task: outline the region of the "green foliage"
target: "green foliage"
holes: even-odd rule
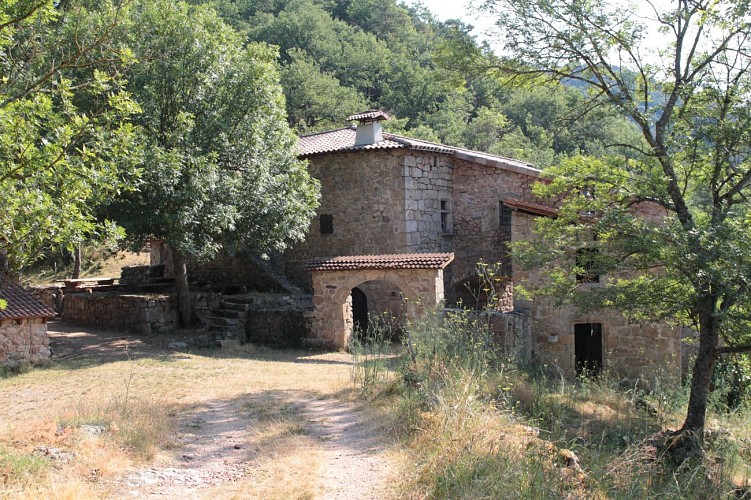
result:
[[[296,159],[293,148],[295,139],[285,123],[284,101],[279,88],[274,49],[262,44],[243,44],[242,36],[225,24],[210,8],[165,1],[139,3],[133,11],[133,23],[139,27],[127,42],[140,62],[131,68],[130,89],[144,111],[136,119],[144,146],[143,177],[136,190],[119,197],[110,208],[135,243],[152,236],[162,238],[183,255],[199,259],[213,256],[220,248],[231,249],[250,247],[261,250],[283,249],[288,242],[302,238],[317,201],[317,186],[307,173],[304,163]]]
[[[308,55],[298,49],[289,49],[290,61],[281,70],[281,83],[285,91],[287,116],[291,126],[300,133],[311,132],[341,127],[344,118],[368,108],[368,104],[354,88],[342,86],[335,76],[321,72],[318,64]]]
[[[471,27],[456,21],[438,22],[424,8],[399,5],[396,1],[350,0],[286,0],[270,2],[233,2],[209,1],[229,23],[240,28],[253,40],[279,45],[282,64],[282,79],[290,125],[301,133],[341,126],[346,115],[371,107],[387,110],[400,121],[386,124],[390,132],[521,158],[545,168],[558,157],[583,152],[599,155],[606,145],[631,141],[633,137],[623,137],[623,131],[632,127],[612,114],[582,119],[580,90],[561,91],[551,88],[538,92],[510,90],[504,79],[484,74],[482,69],[497,60],[488,47],[480,44],[470,35]]]
[[[49,461],[43,457],[22,453],[4,448],[0,448],[0,471],[4,478],[4,490],[9,492],[16,488],[26,484],[33,483],[46,474],[51,465]]]
[[[719,355],[751,349],[750,311],[751,255],[748,226],[751,189],[751,115],[748,104],[751,94],[751,60],[744,48],[751,31],[751,11],[746,0],[730,6],[689,2],[663,8],[657,17],[662,33],[671,38],[665,49],[648,54],[639,49],[649,31],[639,14],[631,10],[579,0],[567,1],[549,0],[494,2],[482,2],[485,9],[498,16],[498,24],[508,42],[509,57],[498,65],[519,80],[577,82],[587,93],[586,108],[616,110],[635,124],[643,138],[642,144],[630,143],[631,153],[601,158],[575,157],[550,170],[556,177],[537,192],[560,204],[560,216],[537,225],[540,241],[518,245],[515,252],[529,265],[550,267],[532,287],[587,308],[615,307],[636,318],[673,319],[699,330],[699,345],[692,380],[692,392],[684,430],[702,435],[709,385]],[[591,258],[588,272],[608,276],[601,287],[583,286],[573,278],[584,270],[575,259],[584,250]],[[661,64],[653,64],[648,57],[657,58]]]
[[[366,331],[354,331],[351,336],[348,347],[353,359],[352,372],[352,381],[359,386],[362,394],[369,395],[379,388],[383,387],[391,378],[391,371],[388,365],[389,361],[393,359],[393,344],[392,339],[398,331],[397,320],[387,312],[380,315],[369,316]]]
[[[16,272],[36,261],[44,250],[71,246],[84,239],[112,233],[113,226],[105,221],[96,222],[93,211],[101,201],[127,187],[127,183],[135,174],[133,168],[135,130],[127,120],[140,109],[125,89],[122,68],[133,61],[130,52],[117,47],[114,42],[124,28],[122,13],[116,2],[102,1],[100,11],[87,11],[87,3],[75,1],[56,6],[55,2],[38,0],[33,2],[3,2],[0,8],[0,190],[3,194],[3,209],[0,215],[0,251],[6,252],[10,269]]]

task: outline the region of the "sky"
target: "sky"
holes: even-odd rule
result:
[[[411,5],[421,3],[433,13],[437,19],[444,21],[457,18],[474,27],[473,34],[480,40],[486,40],[496,52],[504,50],[498,45],[498,40],[494,44],[493,36],[486,37],[484,32],[491,31],[494,23],[494,17],[486,13],[481,13],[469,7],[470,0],[402,0],[404,4]],[[654,17],[654,12],[647,2],[639,0],[610,0],[611,3],[635,6],[638,13],[646,17]],[[657,34],[656,29],[647,39],[656,42],[650,47],[644,47],[653,50],[666,41],[663,35]],[[674,0],[650,0],[658,9],[662,10],[670,7]],[[651,62],[656,62],[657,55],[647,56],[647,60],[655,59]]]

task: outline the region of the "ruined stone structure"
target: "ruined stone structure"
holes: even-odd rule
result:
[[[160,294],[144,295],[135,295],[110,292],[95,292],[93,293],[70,293],[65,295],[62,319],[68,322],[77,324],[118,328],[144,334],[154,334],[171,332],[177,324],[176,307],[176,301],[173,296]]]
[[[45,362],[50,357],[49,340],[47,332],[47,320],[55,316],[55,312],[38,301],[18,284],[0,275],[0,297],[6,301],[6,307],[0,311],[0,366],[13,369],[26,363],[37,364]]]
[[[570,375],[582,370],[614,370],[633,378],[665,371],[675,374],[681,363],[680,331],[665,325],[630,324],[615,313],[584,317],[571,308],[554,307],[550,301],[525,302],[514,298],[513,283],[526,275],[509,261],[508,246],[511,242],[531,238],[535,218],[555,216],[555,208],[542,203],[532,195],[533,184],[544,180],[542,172],[520,161],[386,133],[378,129],[387,116],[381,112],[367,112],[349,118],[360,125],[302,137],[299,144],[301,156],[309,161],[310,174],[321,182],[321,204],[304,242],[285,254],[285,273],[299,285],[313,293],[316,310],[312,337],[343,348],[353,325],[358,322],[357,302],[366,300],[368,313],[377,314],[385,296],[410,296],[413,279],[418,284],[425,278],[384,279],[388,271],[379,268],[378,272],[354,269],[335,274],[316,265],[325,257],[341,259],[387,257],[395,259],[398,254],[429,253],[453,253],[454,261],[441,272],[446,303],[484,303],[476,269],[478,262],[495,263],[506,277],[497,307],[501,313],[522,315],[524,328],[516,317],[514,329],[529,332],[530,339],[513,346],[528,346],[531,355]],[[366,280],[384,281],[390,286],[375,288],[361,285]],[[433,303],[433,291],[427,290],[427,303]],[[645,216],[660,216],[646,207]],[[496,320],[505,324],[511,319]]]

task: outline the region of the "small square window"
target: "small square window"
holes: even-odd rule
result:
[[[334,231],[333,219],[333,215],[329,214],[321,214],[320,217],[320,234],[332,234]]]
[[[440,211],[441,233],[452,233],[451,215],[450,208],[450,202],[447,200],[440,200]]]

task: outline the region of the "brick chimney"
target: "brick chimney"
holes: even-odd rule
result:
[[[381,122],[389,119],[391,117],[386,113],[379,110],[370,110],[353,115],[347,118],[347,121],[358,121],[356,132],[355,146],[361,146],[375,144],[383,141],[383,134]]]

